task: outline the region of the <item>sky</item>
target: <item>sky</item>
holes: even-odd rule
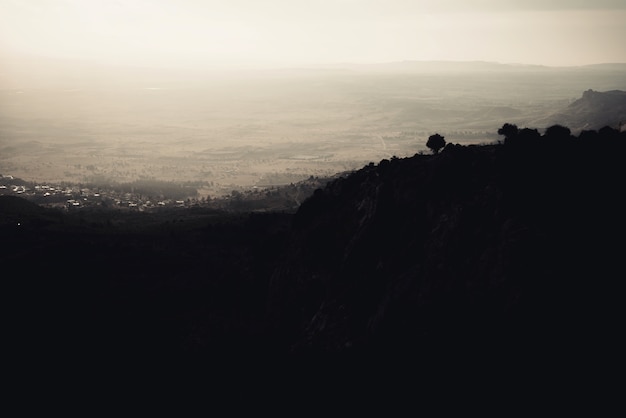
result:
[[[117,65],[164,67],[277,67],[345,63],[375,63],[414,60],[479,61],[564,66],[626,61],[626,0],[300,0],[0,0],[0,53],[16,53],[58,58],[70,58]]]

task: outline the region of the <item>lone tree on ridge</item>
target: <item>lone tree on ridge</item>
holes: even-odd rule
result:
[[[426,146],[430,149],[431,149],[434,154],[437,154],[446,144],[444,137],[436,133],[436,134],[430,136],[426,142]]]

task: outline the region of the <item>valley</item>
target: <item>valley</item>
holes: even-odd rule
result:
[[[258,187],[285,186],[313,176],[327,176],[356,169],[392,156],[404,157],[426,152],[426,138],[437,131],[449,142],[468,144],[490,143],[498,140],[497,130],[504,121],[541,129],[552,114],[568,106],[590,88],[600,91],[626,87],[626,73],[621,66],[559,68],[505,65],[486,63],[403,63],[379,65],[214,74],[189,73],[163,74],[147,71],[141,76],[116,68],[95,78],[77,76],[40,81],[12,76],[0,80],[0,173],[35,181],[87,183],[128,182],[144,179],[197,183],[200,196],[221,196]]]

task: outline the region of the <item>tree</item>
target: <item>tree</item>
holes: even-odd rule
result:
[[[427,143],[426,141],[426,146],[430,149],[431,149],[434,154],[437,154],[446,144],[444,137],[436,133],[436,134],[432,135],[429,137]]]
[[[546,130],[544,137],[549,139],[558,140],[562,141],[570,139],[571,131],[568,127],[556,124],[549,127]]]
[[[505,123],[498,131],[498,135],[503,135],[505,138],[505,143],[509,143],[517,137],[519,130],[516,124]]]

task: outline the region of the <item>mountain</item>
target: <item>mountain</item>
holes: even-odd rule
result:
[[[626,136],[606,129],[591,142],[570,136],[568,129],[555,128],[526,141],[507,141],[502,145],[464,146],[450,144],[438,155],[416,155],[410,158],[386,160],[366,167],[345,178],[335,180],[306,200],[295,215],[286,258],[271,280],[269,321],[275,333],[283,337],[296,352],[362,352],[396,356],[464,356],[471,352],[479,358],[522,355],[527,359],[542,356],[581,354],[585,349],[614,346],[613,329],[617,324],[624,267],[620,261],[626,224],[622,215],[626,205],[620,195],[626,176],[621,160],[626,149]]]
[[[603,92],[594,91],[590,89],[584,92],[581,98],[575,101],[565,108],[537,122],[541,126],[549,126],[555,124],[560,124],[570,127],[573,131],[578,132],[584,130],[597,130],[605,126],[617,128],[621,128],[626,125],[626,91],[614,90]]]
[[[11,321],[4,335],[17,354],[28,357],[29,368],[88,364],[96,358],[103,369],[142,362],[153,371],[179,359],[225,365],[253,363],[271,365],[270,359],[324,354],[369,358],[365,372],[373,363],[387,364],[393,359],[412,359],[423,370],[431,364],[506,364],[559,367],[572,374],[584,367],[610,368],[617,352],[622,324],[625,268],[623,264],[626,204],[624,200],[626,135],[610,128],[574,137],[567,128],[556,126],[545,131],[506,129],[508,137],[500,144],[463,146],[449,143],[439,154],[386,159],[330,181],[302,203],[295,214],[230,212],[204,208],[180,208],[151,213],[103,209],[57,212],[43,209],[12,196],[0,196],[0,259],[6,271],[2,284]]]

